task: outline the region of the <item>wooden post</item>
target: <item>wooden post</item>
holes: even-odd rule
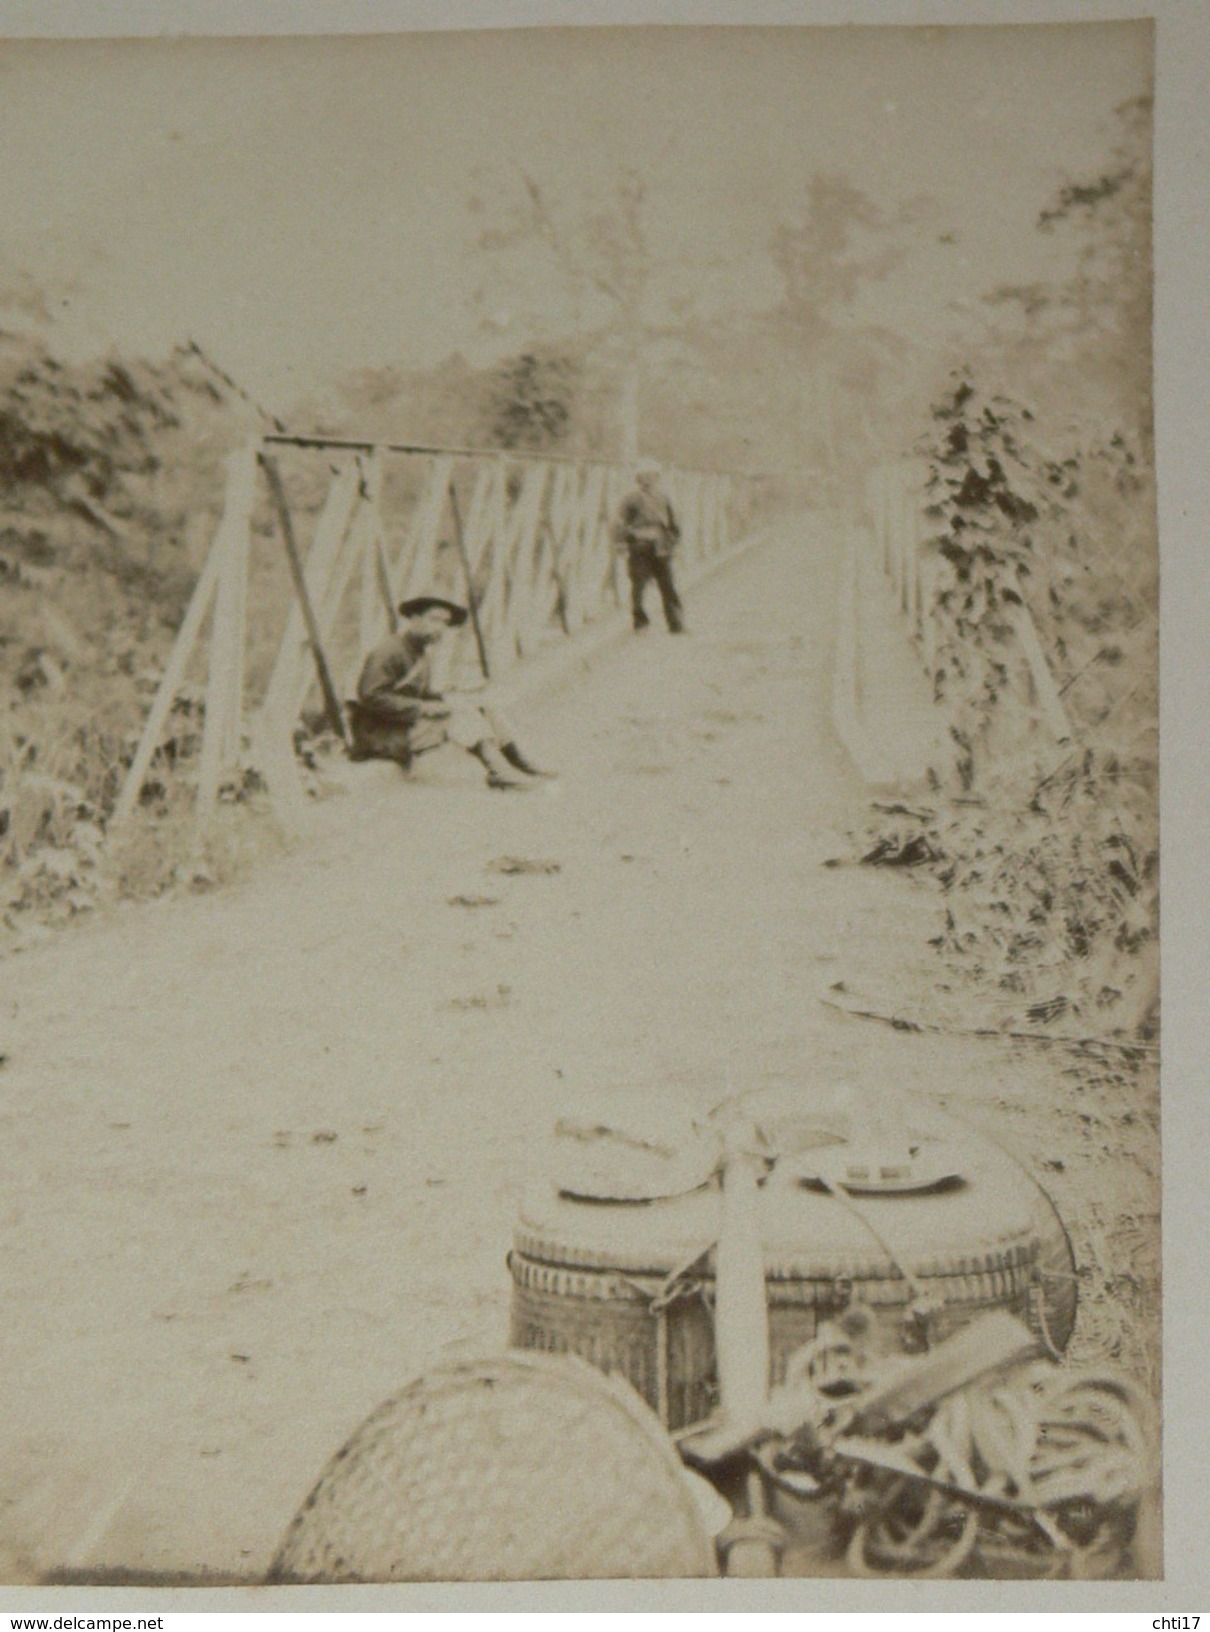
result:
[[[597,473],[595,508],[590,535],[591,594],[590,598],[591,616],[599,616],[604,602],[616,607],[618,600],[617,565],[612,536],[612,524],[615,507],[613,498],[612,471],[602,467]]]
[[[386,633],[397,629],[398,619],[386,568],[379,500],[379,455],[372,453],[364,469],[359,489],[361,498],[344,545],[336,556],[322,602],[316,605],[316,618],[321,640],[329,644],[339,625],[340,615],[350,585],[355,577],[358,584],[357,639],[353,651],[340,653],[344,664],[341,680],[341,697],[354,691],[366,653]],[[291,705],[291,719],[298,719],[314,681],[313,672],[304,669]]]
[[[215,605],[211,632],[209,673],[206,693],[202,748],[198,773],[196,821],[199,830],[205,827],[213,813],[222,776],[238,759],[242,710],[247,562],[251,513],[255,483],[255,447],[235,453],[229,461],[229,502],[216,544],[219,560]]]
[[[561,594],[555,570],[555,554],[549,505],[540,512],[536,528],[530,574],[530,591],[529,606],[526,616],[526,643],[531,650],[537,648],[549,630],[552,615]],[[552,488],[557,485],[560,474],[556,472]]]
[[[391,576],[392,593],[396,601],[414,594],[426,593],[431,589],[440,531],[448,494],[452,491],[453,457],[434,457],[429,463],[429,479],[424,495],[414,511],[406,542]]]
[[[255,762],[266,783],[278,819],[288,830],[298,829],[305,806],[294,748],[294,731],[310,684],[306,624],[302,604],[296,596],[292,600],[261,708],[255,736]],[[312,601],[326,594],[333,566],[350,531],[359,504],[360,474],[355,460],[347,462],[330,488],[306,562],[306,586]]]
[[[578,466],[576,470],[576,494],[568,550],[566,554],[564,581],[569,593],[568,618],[570,627],[573,631],[583,625],[593,613],[588,573],[599,509],[599,481],[603,473],[599,467]]]
[[[549,516],[550,571],[558,593],[559,620],[564,633],[571,633],[573,629],[573,606],[575,593],[574,572],[574,543],[575,511],[579,487],[579,466],[560,468]]]
[[[254,449],[244,449],[230,455],[227,462],[227,486],[224,510],[219,529],[192,596],[148,716],[140,742],[109,825],[110,833],[122,828],[133,813],[159,742],[162,730],[185,675],[187,667],[218,586],[223,565],[232,554],[232,542],[242,538],[245,562],[254,482]],[[230,720],[224,717],[212,755],[232,736]],[[239,604],[238,596],[232,609],[235,616],[227,620],[229,627],[238,622]],[[207,730],[214,736],[214,716],[208,714]],[[228,584],[229,605],[235,585]],[[242,675],[242,641],[238,672]],[[210,668],[214,674],[214,656]]]
[[[181,685],[202,625],[215,595],[220,561],[220,552],[217,539],[210,551],[179,630],[154,699],[136,752],[108,827],[109,833],[114,833],[128,821],[136,805],[157,747],[163,727]]]
[[[294,533],[293,526],[279,470],[273,458],[261,453],[260,462],[265,472],[275,506],[292,577],[311,645],[317,673],[330,725],[347,746],[349,740],[343,713],[325,656]]]
[[[456,548],[461,562],[466,588],[468,607],[480,665],[484,678],[490,678],[490,669],[486,647],[480,622],[472,570],[456,492],[451,484],[450,496]]]
[[[508,498],[508,466],[503,456],[491,460],[491,479],[481,527],[481,543],[478,556],[479,576],[483,585],[479,600],[479,615],[486,646],[492,655],[493,670],[498,677],[507,660],[506,655],[511,643],[502,637],[506,632],[507,563],[512,541],[512,529]],[[486,575],[482,573],[483,561],[487,562]]]
[[[577,624],[581,626],[590,620],[595,611],[591,570],[599,513],[599,485],[604,473],[600,467],[584,466],[580,473],[580,490],[576,530],[575,559],[575,615]]]
[[[249,449],[246,454],[248,487],[248,522],[237,535],[229,565],[228,601],[230,682],[224,722],[223,763],[225,769],[238,765],[243,746],[243,696],[246,665],[248,558],[251,541],[251,516],[255,479],[255,449]],[[222,599],[221,581],[217,594]],[[216,622],[218,617],[218,606],[216,602]]]
[[[280,742],[291,738],[310,683],[306,622],[302,602],[296,598],[292,602],[260,712],[257,736],[258,760],[275,760]],[[353,524],[360,498],[358,468],[352,460],[341,472],[333,484],[320,517],[306,565],[306,584],[311,604],[327,600],[333,569]]]
[[[577,467],[560,466],[556,472],[548,508],[545,532],[549,561],[549,578],[557,596],[557,606],[560,623],[564,633],[571,633],[570,604],[574,586],[569,581],[568,558],[570,554],[569,538],[577,480]]]
[[[326,582],[319,588],[312,584],[309,573],[305,575],[321,641],[326,643],[338,618],[350,585],[357,575],[366,551],[366,545],[374,530],[372,512],[359,490],[351,522],[335,554]],[[316,678],[313,662],[305,662],[299,665],[298,685],[293,708],[295,714],[300,710]],[[306,654],[310,654],[312,643],[309,635],[306,642]]]
[[[504,566],[506,603],[505,608],[505,638],[497,649],[521,658],[528,648],[528,633],[533,589],[533,562],[549,467],[537,461],[526,461],[522,483],[522,488],[509,520]]]
[[[396,602],[393,596],[383,540],[380,532],[375,542],[375,568],[379,593],[381,598],[389,630],[393,633],[397,631],[399,626],[399,616]]]
[[[369,455],[362,466],[361,489],[363,500],[364,533],[361,542],[361,570],[358,618],[359,651],[362,655],[373,646],[385,629],[394,629],[394,605],[387,585],[384,595],[384,563],[380,504],[381,482],[381,456],[375,451]]]
[[[609,557],[607,584],[614,607],[620,607],[624,600],[624,591],[619,550],[613,539],[613,524],[628,487],[627,473],[615,466],[610,472],[606,495],[607,519],[608,529],[605,542]]]
[[[599,613],[605,575],[605,563],[602,552],[602,527],[606,472],[603,467],[595,466],[586,470],[584,476],[577,567],[579,617],[583,623],[589,621]]]
[[[510,518],[510,537],[506,573],[506,612],[507,634],[504,647],[510,661],[522,658],[527,651],[527,635],[533,588],[532,567],[537,532],[540,522],[543,492],[545,487],[545,468],[536,462],[528,462],[522,480],[522,489]]]

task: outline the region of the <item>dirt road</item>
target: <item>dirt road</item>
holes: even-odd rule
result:
[[[690,635],[630,638],[525,711],[526,739],[564,774],[548,791],[505,797],[485,792],[469,759],[434,755],[409,782],[378,765],[325,815],[326,832],[239,889],[121,912],[2,966],[10,1058],[0,1075],[3,1404],[0,1408],[0,1576],[12,1580],[116,1571],[257,1577],[322,1464],[372,1407],[442,1353],[503,1345],[509,1292],[504,1260],[517,1201],[552,1119],[615,1087],[705,1105],[733,1089],[843,1075],[941,1094],[1037,1160],[1061,1151],[1073,1210],[1102,1151],[1049,1051],[891,1030],[838,1015],[817,1000],[833,982],[881,996],[927,989],[938,902],[909,881],[821,863],[843,853],[869,798],[832,733],[829,716],[834,565],[826,526],[806,517],[712,579],[689,599]],[[1117,1165],[1145,1203],[1152,1180],[1144,1127],[1114,1136]]]

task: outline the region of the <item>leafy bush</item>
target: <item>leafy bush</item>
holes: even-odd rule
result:
[[[935,588],[936,693],[957,746],[958,801],[880,825],[863,839],[868,860],[909,855],[943,890],[944,922],[934,943],[940,953],[988,994],[994,1024],[1154,1034],[1158,1004],[1158,593],[1153,494],[1148,461],[1120,432],[1086,423],[1047,426],[1035,410],[1004,395],[983,393],[965,369],[952,377],[915,452],[923,462],[927,554]],[[1066,712],[1071,739],[1055,741],[1032,698],[1013,615],[1028,611]]]
[[[34,337],[0,333],[0,475],[5,497],[0,519],[0,697],[0,896],[7,925],[64,921],[88,909],[107,892],[99,844],[222,503],[221,460],[238,432],[224,394],[186,350],[157,365],[113,359],[67,366]],[[154,768],[161,781],[186,754],[178,716]]]

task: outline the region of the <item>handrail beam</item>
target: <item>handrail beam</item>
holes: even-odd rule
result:
[[[503,457],[519,461],[534,460],[557,464],[602,466],[610,468],[625,467],[629,461],[593,455],[576,455],[524,449],[510,449],[399,442],[329,436],[317,434],[266,433],[261,441],[271,445],[368,453],[372,452],[466,458]],[[754,481],[772,481],[784,479],[784,473],[735,469],[697,473],[735,475]]]

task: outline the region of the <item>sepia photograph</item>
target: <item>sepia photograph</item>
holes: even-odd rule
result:
[[[216,1589],[602,1581],[1162,1582],[1159,579],[1152,336],[1155,23],[1139,20],[1000,24],[536,27],[237,37],[0,39],[0,1579],[7,1587]]]

